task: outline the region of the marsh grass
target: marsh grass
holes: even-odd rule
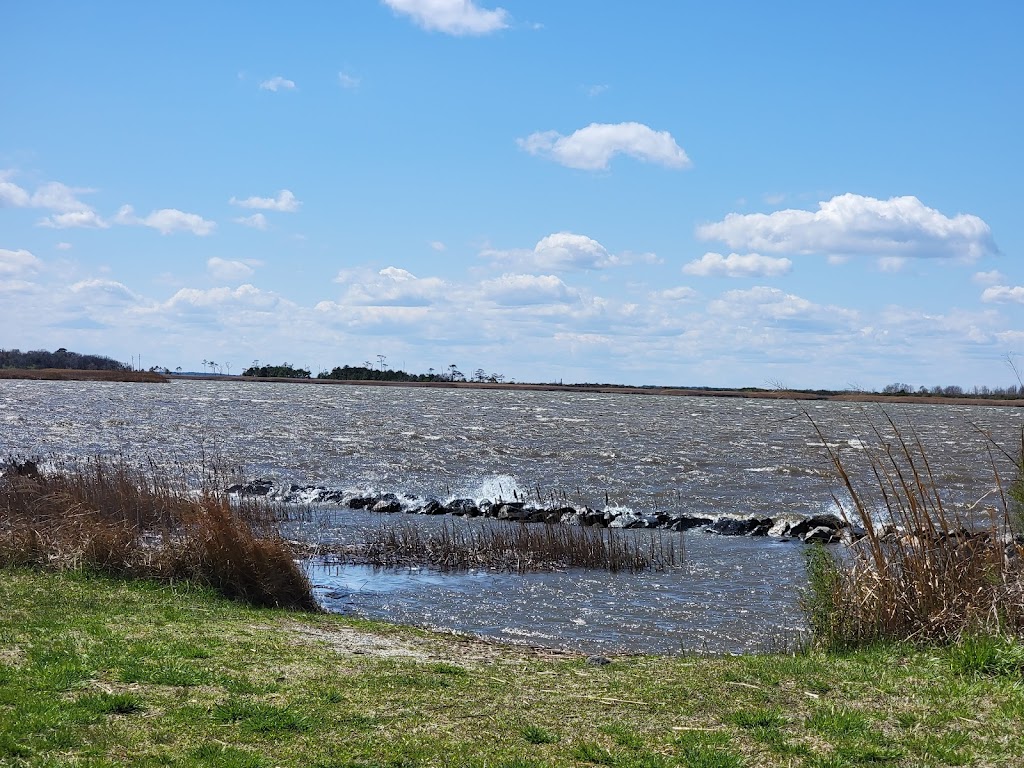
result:
[[[983,515],[970,517],[944,503],[939,484],[919,437],[900,429],[887,415],[887,431],[873,427],[878,446],[864,451],[873,483],[855,484],[844,460],[814,424],[848,498],[833,497],[844,518],[865,534],[840,557],[818,546],[808,551],[809,590],[804,605],[816,640],[829,648],[856,647],[879,641],[950,642],[968,636],[1020,636],[1024,631],[1024,545],[1013,534],[1018,525],[1020,501],[1024,496],[1024,434],[1019,458],[1012,456],[991,443],[990,458],[1000,507],[990,507]],[[1019,475],[1009,484],[999,470],[998,452],[1013,462]]]
[[[503,523],[495,525],[457,524],[453,523],[428,531],[413,524],[384,527],[367,535],[364,541],[348,549],[344,556],[351,560],[381,567],[425,564],[442,570],[455,571],[483,567],[520,573],[581,567],[633,572],[679,567],[684,562],[684,552],[678,537],[666,537],[650,531],[645,537],[633,531],[550,524]]]
[[[153,578],[169,582],[186,580],[211,586],[225,595],[258,605],[312,609],[316,607],[305,575],[272,524],[272,515],[257,502],[248,499],[234,505],[207,485],[191,490],[183,478],[171,476],[151,461],[137,466],[123,457],[96,457],[80,462],[65,461],[42,468],[36,461],[8,459],[0,476],[0,565],[76,570],[85,569],[123,577]]]

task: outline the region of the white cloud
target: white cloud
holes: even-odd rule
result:
[[[555,275],[506,274],[498,278],[484,281],[480,284],[479,289],[483,297],[503,306],[526,306],[543,304],[560,303],[577,299],[579,295]]]
[[[490,10],[480,8],[471,0],[383,0],[385,4],[397,12],[408,16],[418,25],[425,29],[457,36],[472,35],[485,35],[508,27],[510,19],[508,12],[501,8]]]
[[[631,261],[624,257],[611,254],[597,241],[587,236],[568,232],[557,232],[542,238],[532,250],[520,249],[505,250],[485,249],[480,255],[495,264],[510,264],[525,270],[550,271],[585,270],[602,269],[626,264]]]
[[[734,253],[724,256],[718,253],[708,252],[700,259],[692,261],[683,266],[682,271],[687,274],[706,277],[729,277],[733,278],[750,277],[774,277],[784,275],[791,271],[792,263],[789,258],[775,258],[753,253],[743,255]]]
[[[439,252],[444,252],[446,249],[446,244],[440,241],[431,241],[430,246],[434,251]]]
[[[177,209],[161,209],[153,211],[145,217],[141,218],[136,215],[131,205],[123,205],[113,220],[120,225],[140,225],[155,229],[164,235],[176,232],[190,232],[198,236],[205,236],[211,234],[216,227],[216,223],[204,219],[197,214],[184,212]]]
[[[55,247],[59,250],[69,250],[73,247],[71,243],[65,242],[58,242]]]
[[[88,188],[72,188],[60,182],[48,182],[41,185],[31,194],[26,190],[7,179],[14,175],[13,170],[0,171],[0,205],[7,207],[20,207],[46,209],[56,213],[38,221],[36,225],[59,229],[77,227],[108,228],[109,224],[100,217],[92,207],[78,198],[79,194],[95,192]]]
[[[0,204],[4,207],[26,207],[30,206],[31,196],[28,191],[14,183],[6,180],[15,174],[10,170],[0,171]]]
[[[445,300],[451,296],[452,289],[441,279],[435,277],[419,278],[407,270],[389,265],[375,274],[358,271],[341,271],[335,279],[337,283],[347,284],[348,288],[339,303],[345,305],[400,307],[423,307]]]
[[[984,285],[993,285],[1005,281],[1005,276],[997,270],[978,272],[972,276],[972,280],[976,283]]]
[[[893,273],[902,271],[906,266],[908,262],[907,257],[899,256],[886,256],[878,258],[877,264],[880,271]]]
[[[668,131],[656,131],[646,125],[634,121],[615,124],[593,123],[565,137],[555,131],[538,132],[517,140],[517,144],[528,153],[548,158],[566,167],[588,170],[606,170],[615,154],[624,154],[645,161],[671,168],[685,169],[692,165],[691,160]]]
[[[280,76],[276,76],[260,83],[259,88],[263,90],[267,90],[272,92],[276,92],[280,90],[292,90],[296,88],[295,82]]]
[[[29,251],[22,249],[16,250],[0,249],[0,275],[10,276],[23,274],[27,272],[38,270],[41,265],[41,261]]]
[[[278,305],[280,298],[274,294],[263,291],[250,284],[244,284],[235,288],[221,287],[205,290],[186,288],[180,289],[163,305],[162,309],[187,310],[204,310],[226,308],[270,309]]]
[[[982,295],[982,301],[988,303],[1017,303],[1024,304],[1024,286],[1016,286],[996,285],[985,289]]]
[[[90,279],[77,282],[70,286],[70,291],[82,298],[83,302],[89,305],[103,305],[107,306],[138,303],[139,297],[121,282],[105,279]]]
[[[658,291],[652,294],[653,298],[673,302],[682,302],[691,301],[697,298],[698,294],[694,289],[686,286],[679,286],[677,287]]]
[[[358,89],[361,83],[361,79],[358,77],[343,71],[338,73],[338,80],[341,87],[348,90],[354,90]]]
[[[609,87],[607,84],[595,84],[586,88],[586,92],[589,97],[594,98],[608,91]]]
[[[237,260],[226,260],[219,257],[213,257],[207,260],[207,269],[211,276],[218,280],[233,282],[243,280],[253,275],[254,271],[250,264]]]
[[[811,302],[799,296],[785,293],[777,288],[762,286],[758,286],[747,290],[734,290],[725,292],[720,299],[710,302],[708,307],[709,311],[715,314],[737,317],[754,317],[762,319],[779,320],[809,314],[820,308]]]
[[[244,216],[233,219],[233,221],[244,226],[260,230],[266,230],[268,224],[265,215],[261,213],[257,213],[250,216]]]
[[[302,205],[290,190],[282,189],[278,193],[276,198],[270,198],[253,196],[245,199],[238,199],[233,197],[229,200],[230,204],[251,209],[269,210],[281,212],[297,212]]]
[[[77,198],[77,194],[94,192],[95,190],[83,188],[75,189],[58,182],[49,182],[39,187],[33,194],[31,200],[31,207],[48,209],[63,213],[70,212],[85,212],[92,211],[92,207]]]
[[[95,228],[104,229],[110,227],[109,223],[92,210],[76,211],[57,214],[41,219],[37,222],[38,226],[59,229],[82,227],[83,228]]]
[[[922,257],[973,259],[998,252],[988,225],[976,216],[961,213],[951,218],[922,204],[916,197],[908,196],[882,200],[848,193],[820,203],[817,211],[788,209],[768,214],[729,214],[722,221],[698,227],[698,236],[703,239],[723,241],[732,248],[777,253]]]

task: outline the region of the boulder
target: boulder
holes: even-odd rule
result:
[[[675,531],[685,531],[697,527],[712,524],[712,518],[691,515],[687,514],[683,514],[675,517],[668,525],[669,529]]]
[[[826,544],[833,543],[839,540],[839,535],[835,529],[828,526],[817,526],[804,534],[802,540],[807,543],[821,543]]]
[[[226,492],[244,496],[266,496],[273,490],[274,486],[273,480],[266,478],[259,478],[242,485],[234,485],[228,488]]]
[[[446,505],[445,509],[451,514],[461,516],[476,517],[482,513],[480,508],[473,499],[461,498],[452,501]]]
[[[499,505],[495,514],[496,519],[503,520],[525,522],[529,521],[533,513],[533,510],[528,510],[520,503],[505,503]]]
[[[753,518],[740,518],[728,516],[723,516],[714,521],[707,531],[728,536],[737,536],[750,534],[758,525],[758,521]]]
[[[831,514],[821,514],[811,516],[794,524],[790,530],[790,535],[796,537],[802,537],[807,533],[817,527],[826,527],[831,529],[837,531],[847,526],[847,523],[836,516]]]

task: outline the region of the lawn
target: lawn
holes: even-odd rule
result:
[[[330,615],[245,607],[203,589],[78,574],[6,569],[0,577],[0,765],[271,766],[539,766],[552,765],[673,766],[1024,765],[1024,651],[1004,641],[978,640],[935,650],[886,645],[844,654],[809,653],[729,657],[614,657],[609,665],[590,664],[585,656],[538,651]]]

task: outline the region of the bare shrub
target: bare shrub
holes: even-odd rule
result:
[[[123,458],[95,458],[81,462],[62,462],[43,472],[35,461],[8,459],[0,475],[0,564],[65,569],[91,569],[115,575],[173,580],[186,579],[212,586],[228,596],[258,605],[316,609],[307,578],[270,521],[272,515],[252,501],[234,508],[226,498],[208,489],[193,493],[180,478],[174,479],[161,472],[152,462],[138,467]]]

